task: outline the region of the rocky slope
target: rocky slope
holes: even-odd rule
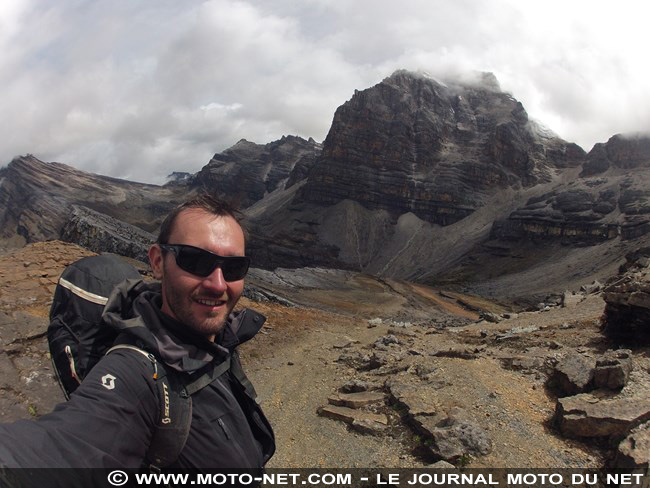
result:
[[[198,174],[172,174],[167,185],[161,186],[136,183],[83,172],[63,164],[42,162],[30,155],[16,158],[6,167],[0,170],[0,238],[6,244],[17,246],[26,243],[60,238],[84,245],[95,251],[117,252],[142,260],[153,236],[164,216],[174,205],[199,191],[211,193],[243,207],[251,204],[277,189],[289,188],[306,176],[321,148],[317,142],[289,136],[265,145],[260,145],[244,141],[217,155]]]
[[[151,232],[156,230],[162,218],[187,192],[187,188],[181,185],[156,186],[138,183],[87,173],[59,163],[45,163],[30,155],[16,158],[6,167],[0,170],[0,238],[11,241],[33,242],[60,238],[65,226],[71,227],[70,221],[75,219],[78,212],[72,210],[77,205]],[[94,234],[88,234],[83,239],[92,239]]]

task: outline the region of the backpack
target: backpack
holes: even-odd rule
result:
[[[146,465],[155,472],[175,462],[185,444],[191,425],[191,395],[212,382],[229,369],[248,395],[255,400],[256,396],[251,383],[244,375],[236,350],[223,362],[216,366],[212,365],[190,383],[186,376],[167,367],[150,352],[127,342],[121,342],[117,331],[104,324],[101,319],[103,310],[114,287],[127,279],[140,280],[141,276],[137,270],[116,255],[107,254],[83,258],[66,267],[59,279],[54,294],[47,335],[54,372],[67,401],[90,371],[105,354],[117,349],[128,349],[145,356],[151,361],[154,381],[158,392],[160,416],[146,456]]]

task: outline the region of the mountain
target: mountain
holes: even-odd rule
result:
[[[650,245],[650,136],[621,134],[595,146],[588,154],[529,119],[522,104],[501,89],[494,75],[485,72],[471,81],[439,81],[425,75],[401,70],[366,90],[358,91],[336,111],[330,131],[322,144],[291,135],[264,145],[243,140],[214,157],[196,175],[173,174],[166,186],[146,185],[85,173],[59,163],[44,163],[31,156],[17,158],[0,171],[0,236],[6,243],[15,244],[63,237],[100,251],[110,250],[142,259],[163,215],[178,202],[201,190],[245,206],[249,250],[256,266],[268,269],[310,267],[349,269],[380,276],[461,288],[468,292],[515,300],[523,296],[544,301],[551,294],[614,274],[626,254]]]
[[[208,192],[225,196],[240,207],[245,208],[260,200],[266,195],[278,189],[290,188],[295,182],[304,178],[321,151],[321,146],[312,139],[306,140],[296,136],[284,136],[279,140],[264,145],[256,144],[243,139],[232,147],[214,156],[192,179],[192,185]]]
[[[0,238],[12,242],[32,242],[56,239],[61,237],[66,226],[71,234],[76,234],[70,226],[82,216],[88,229],[84,231],[92,237],[91,226],[97,229],[111,221],[109,229],[102,233],[109,235],[128,224],[148,232],[156,231],[162,219],[171,208],[184,198],[188,191],[187,187],[179,185],[158,186],[132,182],[83,172],[61,163],[45,163],[32,156],[28,155],[16,158],[0,171]],[[100,221],[87,217],[93,213],[101,214]],[[98,242],[98,249],[107,251]],[[138,233],[134,228],[129,233]]]
[[[410,279],[425,279],[451,266],[475,245],[488,238],[493,220],[507,216],[530,197],[559,182],[569,172],[579,172],[586,155],[580,147],[563,140],[529,119],[521,103],[500,89],[496,77],[486,72],[472,82],[441,82],[420,74],[398,71],[375,86],[357,93],[337,110],[321,154],[305,180],[299,185],[259,201],[248,210],[254,225],[253,246],[256,259],[267,266],[296,266],[313,264],[354,269],[371,273]]]
[[[499,89],[497,79],[491,74],[485,74],[474,84],[445,84],[428,77],[404,71],[399,71],[372,88],[359,92],[337,110],[321,156],[299,197],[302,201],[323,205],[332,205],[346,199],[354,200],[368,209],[384,209],[395,215],[410,212],[428,222],[447,225],[463,219],[485,203],[485,198],[496,190],[507,187],[528,187],[551,179],[556,169],[579,165],[585,157],[582,149],[549,133],[530,121],[521,103]]]

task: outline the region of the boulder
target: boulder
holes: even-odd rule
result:
[[[436,398],[436,392],[437,388],[432,384],[418,385],[409,384],[398,380],[388,380],[386,384],[391,402],[404,410],[407,415],[414,416],[431,416],[436,414],[440,408]]]
[[[617,454],[614,463],[614,468],[628,469],[643,468],[647,470],[650,466],[650,422],[646,422],[630,431],[629,435],[619,444]]]
[[[490,312],[482,312],[479,314],[479,318],[488,322],[497,323],[501,322],[503,319],[500,315]]]
[[[374,345],[375,347],[382,346],[387,346],[393,344],[397,345],[401,344],[401,342],[396,336],[392,334],[390,334],[381,337],[375,341]]]
[[[387,355],[374,353],[370,354],[369,354],[356,351],[348,353],[344,353],[340,355],[337,361],[360,371],[368,371],[377,369],[387,364],[389,359]]]
[[[576,353],[572,353],[565,356],[557,363],[549,380],[549,386],[556,390],[559,396],[566,396],[588,391],[593,388],[592,382],[596,365],[596,359]]]
[[[475,422],[466,418],[462,409],[454,408],[448,416],[426,416],[418,415],[413,417],[409,422],[416,432],[423,436],[429,449],[434,456],[443,460],[453,463],[468,455],[477,456],[488,454],[492,448],[492,443],[486,431]]]

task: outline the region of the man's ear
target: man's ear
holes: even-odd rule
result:
[[[148,255],[150,263],[153,273],[155,279],[161,280],[163,276],[163,256],[161,248],[157,244],[153,244],[148,251]]]

